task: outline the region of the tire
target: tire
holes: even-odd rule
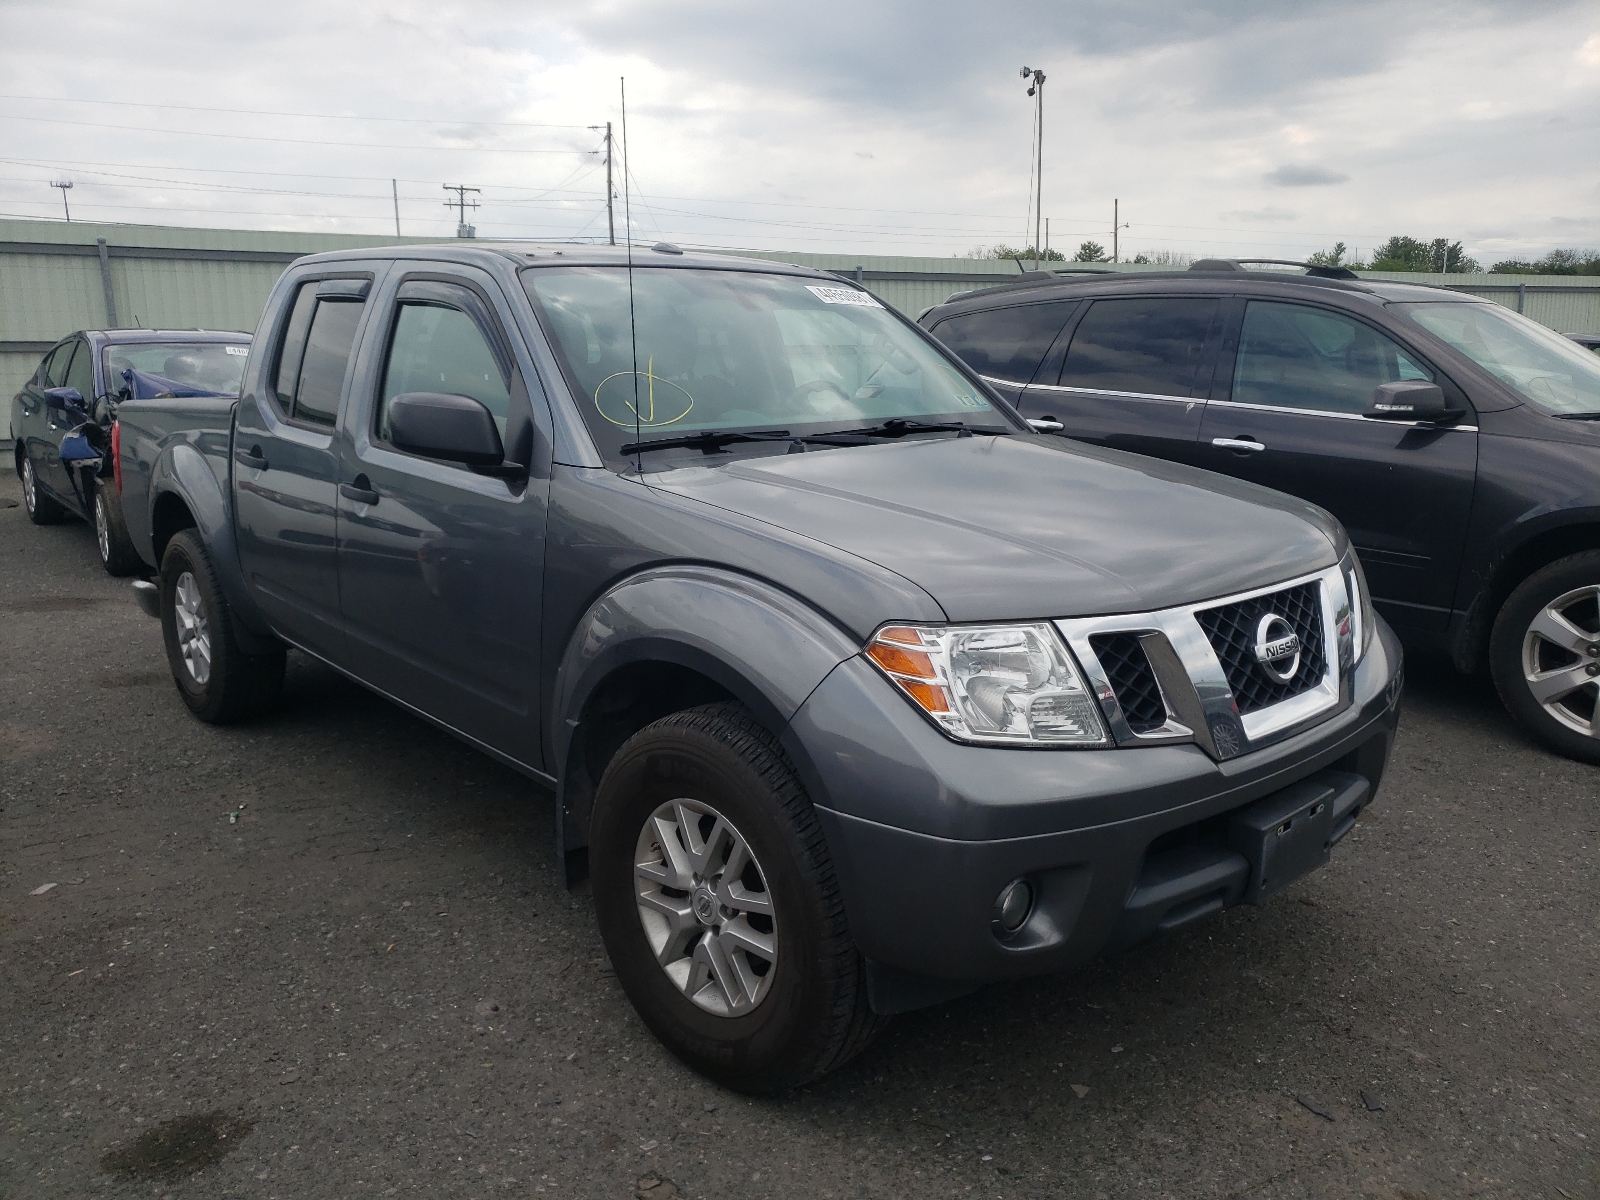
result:
[[[1581,761],[1600,763],[1600,550],[1568,556],[1537,571],[1513,591],[1496,618],[1490,642],[1490,662],[1497,689],[1509,712],[1534,736],[1559,753]]]
[[[869,1010],[863,960],[848,931],[842,900],[817,818],[792,766],[774,737],[739,705],[721,703],[687,710],[658,720],[629,739],[609,762],[597,790],[590,830],[591,881],[600,931],[620,983],[646,1025],[682,1062],[719,1083],[744,1093],[768,1093],[798,1086],[834,1070],[866,1047],[888,1021]],[[742,844],[751,863],[732,884],[723,872]],[[672,838],[685,873],[676,873],[662,846]],[[704,843],[704,874],[691,873],[697,838]],[[721,977],[710,963],[712,943],[723,948]],[[707,883],[686,888],[661,887],[658,879]],[[762,954],[740,948],[759,942],[766,947],[765,971]]]
[[[37,525],[50,525],[62,522],[68,516],[65,508],[45,493],[38,483],[30,457],[24,452],[19,455],[20,461],[19,472],[22,482],[24,508],[31,522]]]
[[[97,550],[104,568],[112,577],[124,577],[140,571],[143,565],[128,536],[119,497],[113,487],[104,480],[97,480],[92,493],[92,517],[96,536]]]
[[[196,530],[184,529],[172,537],[163,556],[160,577],[160,615],[169,664],[181,696],[195,716],[211,724],[227,724],[261,712],[275,703],[281,693],[286,657],[283,650],[259,656],[243,653],[235,635],[231,610],[223,594],[213,564]]]

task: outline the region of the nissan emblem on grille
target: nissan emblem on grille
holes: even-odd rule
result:
[[[1276,613],[1269,613],[1262,617],[1257,627],[1254,649],[1255,656],[1265,673],[1277,683],[1288,683],[1294,678],[1300,666],[1301,650],[1300,639],[1288,621]]]

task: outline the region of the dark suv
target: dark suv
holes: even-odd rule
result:
[[[1339,268],[1311,268],[1308,274],[1246,269],[1235,261],[1205,260],[1184,272],[1055,277],[1044,273],[956,297],[923,313],[920,322],[1037,423],[1079,440],[1195,465],[1291,493],[1326,508],[1346,526],[1360,554],[1378,607],[1411,645],[1448,649],[1460,671],[1475,671],[1487,660],[1506,706],[1531,732],[1565,755],[1600,763],[1600,361],[1575,343],[1492,302],[1420,285],[1362,280]]]

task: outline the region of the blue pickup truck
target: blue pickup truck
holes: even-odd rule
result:
[[[554,791],[559,865],[570,885],[588,885],[616,975],[647,1025],[683,1060],[732,1087],[770,1091],[818,1077],[861,1049],[890,1014],[956,996],[985,982],[1056,971],[1271,895],[1324,862],[1377,792],[1396,726],[1402,660],[1339,524],[1307,502],[1189,468],[1042,435],[937,341],[857,287],[813,270],[677,251],[463,243],[309,256],[286,271],[262,315],[237,402],[185,398],[126,402],[119,412],[125,519],[158,583],[135,585],[161,625],[179,696],[204,721],[242,719],[278,697],[287,648],[308,653]]]

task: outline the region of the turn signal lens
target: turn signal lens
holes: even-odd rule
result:
[[[1351,604],[1351,614],[1356,626],[1351,634],[1355,653],[1355,661],[1359,662],[1364,656],[1370,644],[1374,627],[1374,615],[1363,569],[1356,554],[1352,550],[1341,564]]]
[[[991,744],[1104,746],[1108,739],[1096,705],[1059,635],[1049,623],[1024,625],[972,626],[889,626],[879,631],[865,649],[866,656],[947,734],[959,740]]]

